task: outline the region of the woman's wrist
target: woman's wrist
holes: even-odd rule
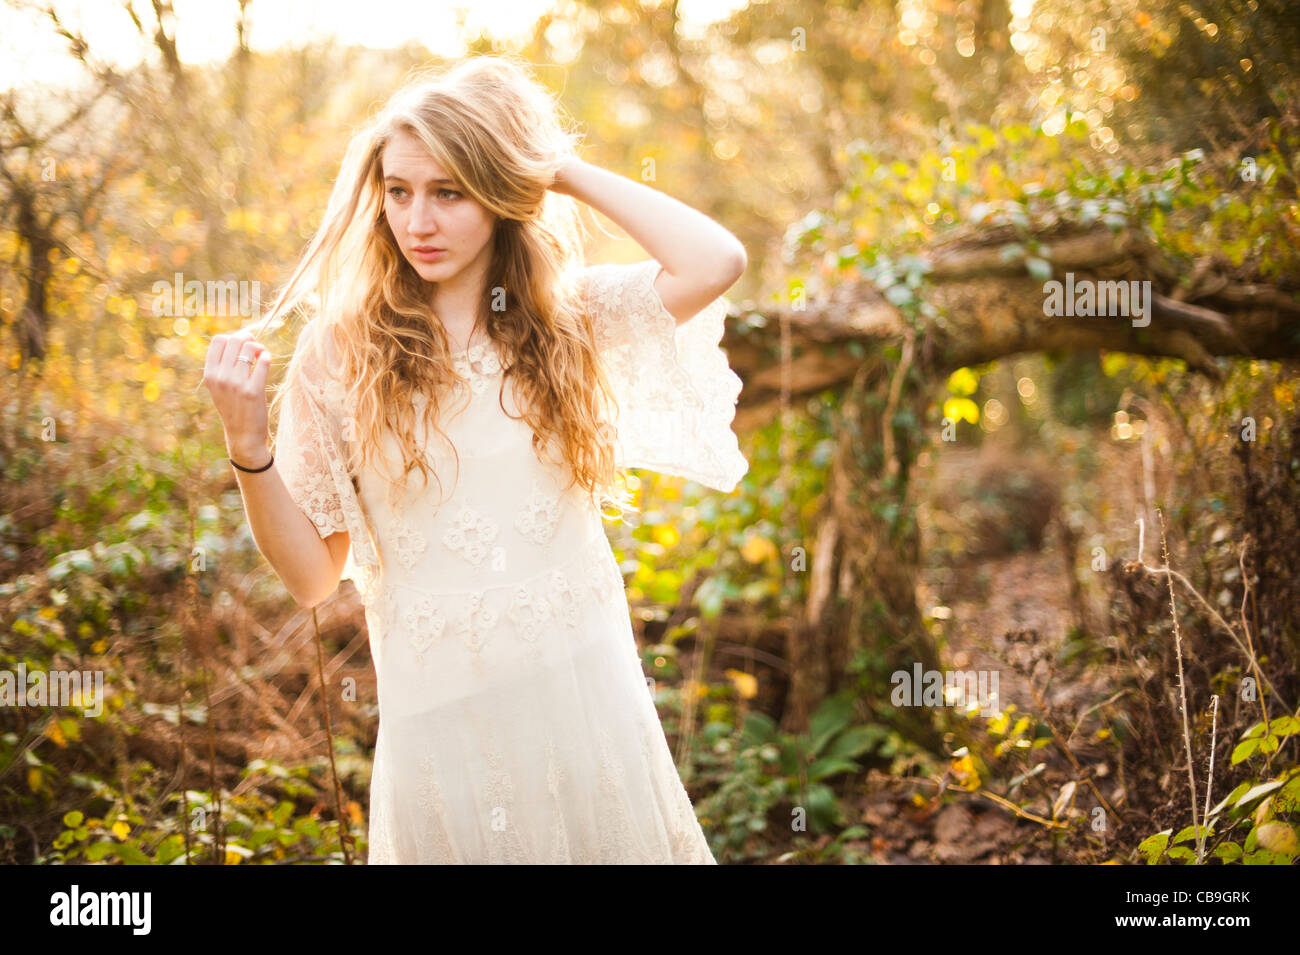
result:
[[[573,171],[581,166],[583,161],[577,156],[572,154],[565,157],[557,167],[554,181],[549,188],[556,193],[570,195],[571,178]]]
[[[230,460],[246,469],[256,469],[261,468],[271,460],[272,455],[266,443],[262,442],[257,444],[243,445],[227,445],[228,456]]]

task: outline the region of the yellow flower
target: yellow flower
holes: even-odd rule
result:
[[[120,840],[125,840],[130,834],[130,825],[125,821],[117,820],[111,828],[112,833]]]

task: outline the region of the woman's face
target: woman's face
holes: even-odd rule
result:
[[[485,262],[491,253],[490,245],[495,219],[483,206],[468,196],[453,190],[449,175],[426,150],[420,140],[402,129],[389,140],[382,153],[382,167],[385,180],[385,214],[392,232],[404,256],[421,277],[430,282],[447,282],[472,263]]]

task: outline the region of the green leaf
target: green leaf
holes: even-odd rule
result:
[[[1242,852],[1241,846],[1235,843],[1223,843],[1216,847],[1212,854],[1213,855],[1223,860],[1226,865],[1237,861],[1241,858]]]
[[[1283,813],[1300,811],[1300,776],[1295,776],[1287,782],[1283,789],[1274,798],[1274,810],[1279,813]]]
[[[1269,793],[1282,786],[1285,781],[1280,779],[1271,781],[1254,786],[1238,799],[1235,805],[1239,807],[1243,807],[1248,803],[1253,801]]]
[[[887,738],[888,730],[883,727],[871,725],[861,725],[851,727],[835,737],[824,753],[825,757],[854,758],[874,748]]]
[[[772,718],[763,713],[751,712],[746,717],[740,735],[742,748],[779,742],[779,734],[776,724]]]
[[[1272,720],[1269,726],[1269,733],[1278,736],[1289,736],[1300,732],[1300,718],[1292,716],[1282,716]]]
[[[1292,861],[1291,857],[1279,854],[1266,849],[1260,849],[1244,855],[1243,864],[1250,865],[1290,865]]]
[[[819,755],[834,736],[851,724],[854,718],[854,699],[850,691],[842,691],[824,700],[810,720],[809,734],[811,739],[810,757]]]
[[[1243,735],[1242,739],[1257,739],[1263,737],[1266,729],[1265,724],[1261,722],[1254,725]]]
[[[1230,761],[1233,766],[1251,757],[1259,749],[1261,740],[1256,739],[1246,739],[1234,748]]]
[[[116,855],[123,860],[124,863],[131,865],[149,865],[150,861],[138,847],[130,843],[122,843],[113,846]]]
[[[819,781],[846,772],[855,773],[861,770],[858,764],[851,759],[836,757],[825,757],[816,760],[809,765],[808,774],[810,781]]]
[[[1167,829],[1146,838],[1138,845],[1138,851],[1146,857],[1148,865],[1154,865],[1163,854],[1168,845],[1172,829]]]
[[[184,843],[182,834],[177,833],[168,836],[160,843],[155,853],[154,863],[161,865],[170,864],[184,853]]]
[[[1175,844],[1192,839],[1196,838],[1203,833],[1208,837],[1213,832],[1203,824],[1198,826],[1189,826],[1180,831],[1171,841],[1171,844]]]
[[[1251,781],[1241,783],[1209,812],[1208,819],[1212,820],[1218,816],[1224,808],[1230,805],[1235,805],[1237,800],[1251,787]]]
[[[101,861],[105,855],[115,851],[115,844],[110,841],[99,841],[88,846],[85,852],[85,856],[88,861]]]
[[[821,783],[814,783],[809,785],[807,806],[809,819],[815,831],[826,832],[842,825],[841,811],[833,790]]]
[[[81,825],[84,819],[84,814],[78,810],[73,810],[66,813],[63,817],[63,823],[66,828],[74,829]]]

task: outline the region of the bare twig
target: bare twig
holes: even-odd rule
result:
[[[1191,796],[1192,823],[1195,831],[1200,831],[1196,804],[1196,789],[1194,779],[1194,766],[1192,756],[1189,721],[1187,709],[1185,678],[1183,666],[1181,631],[1176,610],[1172,576],[1167,579],[1171,607],[1170,612],[1174,628],[1176,656],[1177,660],[1183,731],[1187,762],[1187,771]],[[1160,523],[1162,555],[1166,566],[1170,564],[1162,510],[1156,509]]]
[[[1217,694],[1212,697],[1212,717],[1211,738],[1207,787],[1205,798],[1205,806],[1203,816],[1206,821],[1205,831],[1199,833],[1197,843],[1198,864],[1203,864],[1204,860],[1205,840],[1208,836],[1210,803],[1213,784],[1214,761],[1217,736],[1217,714],[1219,698]]]

